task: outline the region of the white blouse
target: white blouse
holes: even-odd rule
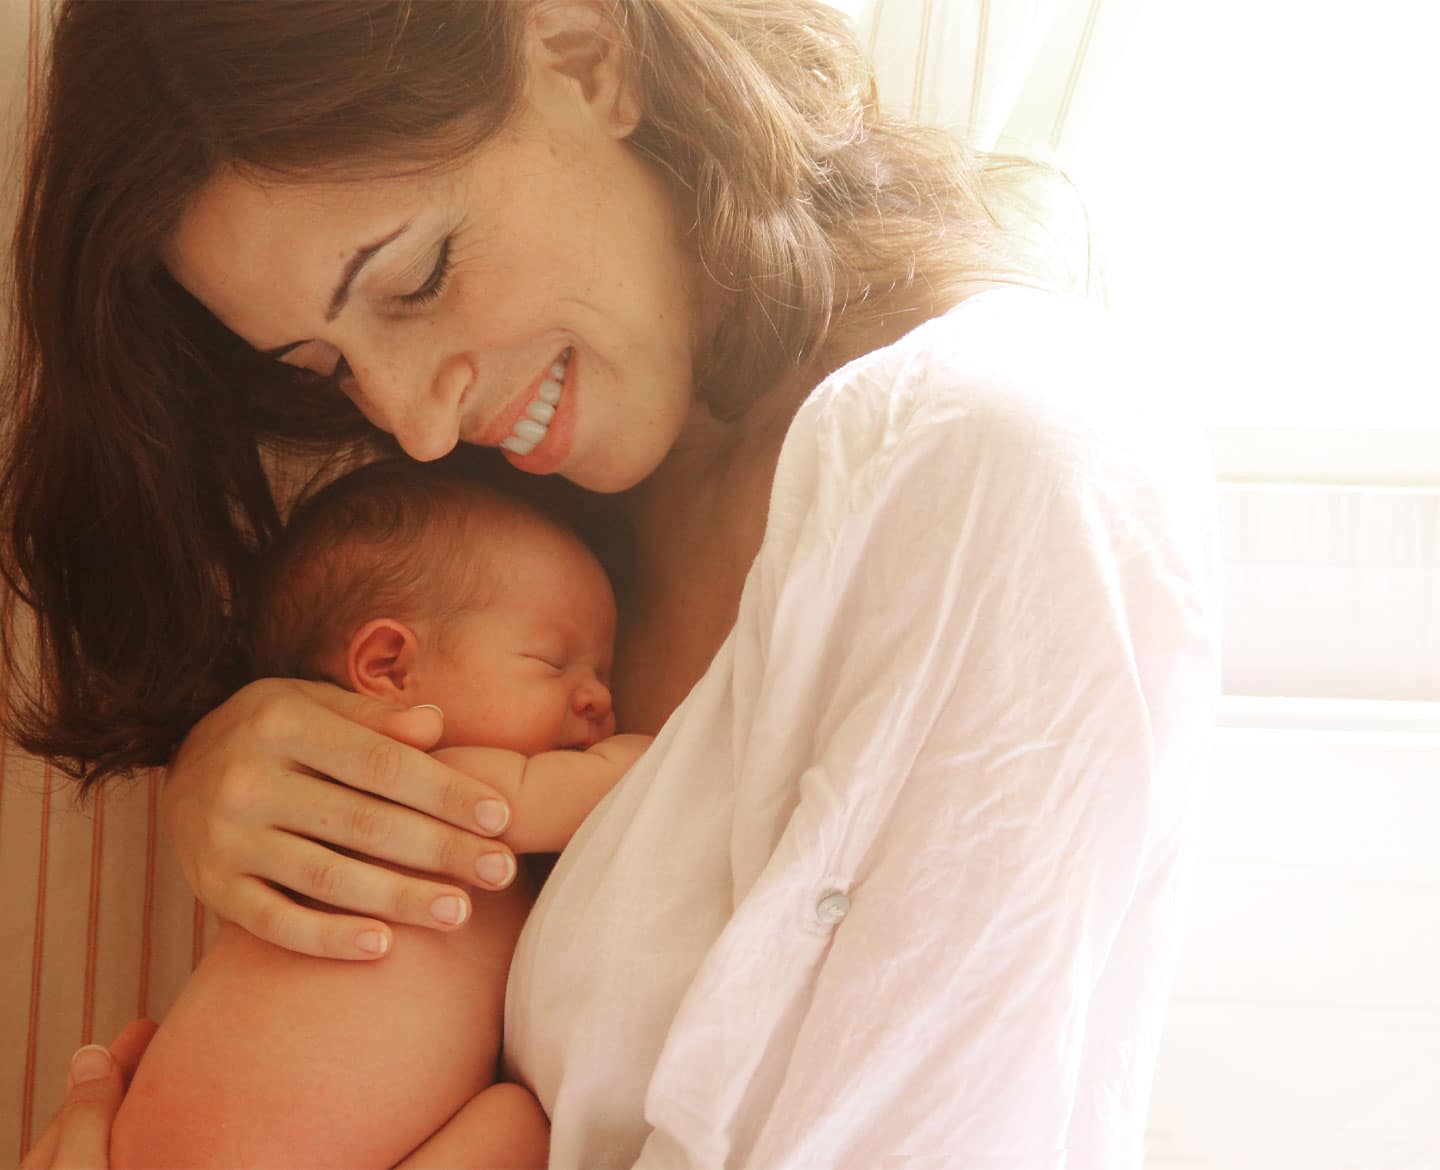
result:
[[[1182,929],[1186,811],[1207,743],[1218,686],[1220,566],[1212,471],[1196,430],[1171,421],[1174,361],[1143,359],[1093,306],[1029,290],[986,291],[827,378],[795,417],[780,456],[763,544],[746,580],[735,628],[653,746],[575,835],[528,921],[512,966],[506,1015],[507,1072],[534,1090],[553,1122],[551,1168],[963,1168],[967,1170],[1126,1170],[1139,1167],[1150,1080]]]

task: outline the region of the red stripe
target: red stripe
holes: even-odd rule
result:
[[[40,828],[40,847],[32,955],[32,969],[22,1105],[20,1147],[22,1151],[29,1150],[33,1119],[40,1002],[44,953],[44,938],[52,780],[51,766],[47,763],[44,770]]]
[[[81,1045],[89,1045],[93,1039],[94,1013],[102,880],[105,799],[102,791],[95,797],[92,827],[92,845],[84,985],[84,998]]]
[[[192,933],[192,972],[198,965],[204,951],[204,932],[206,908],[197,897],[194,902]]]
[[[158,820],[160,777],[158,772],[152,771],[149,775],[143,914],[141,929],[140,955],[141,959],[137,1014],[141,1017],[149,1017],[149,990],[152,959],[156,866],[157,851],[156,847]]]

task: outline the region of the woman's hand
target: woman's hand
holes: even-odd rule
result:
[[[151,1020],[136,1020],[124,1028],[108,1050],[94,1045],[80,1049],[72,1059],[66,1097],[52,1121],[21,1163],[21,1170],[101,1170],[109,1164],[108,1149],[111,1126],[127,1086],[157,1026]]]
[[[279,947],[321,957],[369,960],[384,955],[391,941],[387,920],[448,930],[467,920],[470,908],[466,885],[502,889],[514,879],[515,859],[509,848],[480,834],[499,835],[508,823],[509,808],[494,789],[425,755],[441,734],[443,718],[433,706],[402,710],[328,684],[270,679],[248,685],[196,725],[173,760],[164,794],[165,816],[187,879],[200,900],[218,914]],[[404,869],[451,875],[462,885],[452,886],[371,863],[348,854],[362,854]],[[343,911],[376,916],[370,919],[305,907],[276,886]]]

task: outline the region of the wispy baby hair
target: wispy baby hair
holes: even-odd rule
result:
[[[252,612],[250,646],[251,670],[255,677],[297,677],[344,683],[327,672],[326,664],[360,626],[379,615],[412,622],[422,616],[444,624],[484,603],[499,567],[494,548],[516,513],[537,514],[533,507],[454,463],[421,464],[408,459],[387,459],[346,474],[300,502],[260,569]]]

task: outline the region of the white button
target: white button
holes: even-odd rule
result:
[[[833,925],[841,921],[847,915],[850,905],[848,897],[844,893],[834,892],[821,899],[816,908],[816,917],[821,924],[828,925]]]

